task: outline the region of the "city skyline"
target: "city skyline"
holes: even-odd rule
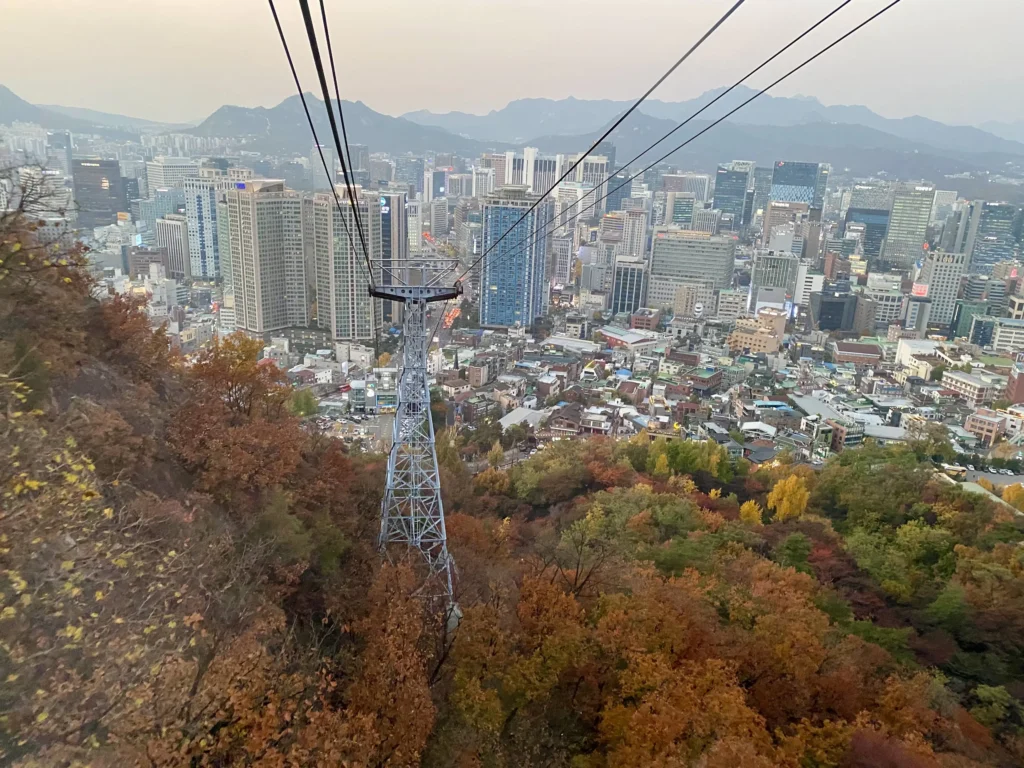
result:
[[[485,114],[519,98],[627,99],[696,38],[697,32],[727,7],[723,0],[693,8],[658,0],[615,23],[624,56],[591,61],[586,68],[573,68],[561,30],[571,23],[582,39],[594,39],[609,16],[590,4],[569,0],[554,7],[528,0],[502,22],[511,41],[529,32],[532,37],[530,62],[526,64],[521,46],[493,46],[490,34],[494,21],[492,11],[465,0],[444,0],[439,4],[392,3],[401,12],[328,3],[333,23],[360,26],[390,34],[395,52],[420,50],[428,58],[433,38],[455,42],[467,65],[452,68],[452,78],[431,80],[431,88],[412,87],[409,75],[424,62],[415,54],[379,55],[379,34],[338,41],[340,76],[346,96],[392,116],[419,109]],[[50,44],[36,52],[10,48],[0,53],[6,86],[32,102],[89,108],[164,122],[188,122],[202,119],[223,105],[273,106],[289,96],[293,88],[267,11],[233,0],[199,6],[198,0],[147,5],[150,23],[162,29],[160,35],[142,35],[124,0],[104,0],[81,7],[50,1],[14,0],[4,13],[12,28],[29,28],[43,18],[61,20],[47,29]],[[777,91],[780,96],[812,95],[826,104],[862,104],[886,117],[923,116],[953,124],[1024,120],[1024,103],[998,96],[1011,92],[1023,57],[1012,35],[1024,20],[1024,7],[1004,0],[991,0],[973,16],[951,0],[931,0],[926,13],[911,3],[894,8],[884,26],[867,30],[828,56],[826,66],[809,68]],[[747,59],[767,54],[789,35],[793,20],[819,16],[824,6],[810,0],[784,0],[789,13],[750,2],[715,37],[653,95],[665,101],[685,100],[733,81],[744,73]],[[956,28],[960,55],[972,62],[971,78],[954,78],[911,41],[938,38]],[[792,62],[883,6],[880,0],[852,4],[792,53]],[[170,60],[188,88],[149,88],[157,71]],[[297,45],[303,36],[297,7],[283,2],[279,10],[289,38]],[[239,52],[249,48],[244,74],[229,65],[231,48],[222,38],[228,28]],[[117,56],[97,45],[83,61],[82,40],[118,38]],[[315,88],[315,76],[306,56],[297,59],[305,89]],[[902,88],[878,88],[895,70],[902,75]],[[139,66],[124,72],[123,62],[134,55]],[[495,66],[475,67],[467,64],[485,58]],[[449,19],[459,19],[462,34],[454,34]],[[352,62],[371,62],[373,66],[359,66],[355,76]],[[609,14],[619,8],[598,0]],[[199,55],[217,49],[218,56]],[[735,57],[737,47],[748,55]]]

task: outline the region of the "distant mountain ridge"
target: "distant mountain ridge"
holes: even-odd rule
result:
[[[104,112],[86,108],[57,105],[37,105],[39,108],[89,122],[96,125],[128,129],[153,131],[172,130],[194,127],[194,124],[161,122],[113,113]]]
[[[79,133],[107,135],[114,137],[125,137],[128,133],[50,109],[31,104],[18,96],[7,87],[0,85],[0,124],[10,124],[14,122],[34,123],[52,130],[68,130]]]
[[[361,102],[343,101],[346,126],[350,143],[365,143],[374,150],[399,154],[407,152],[444,151],[473,156],[492,149],[503,150],[510,147],[500,142],[477,140],[460,136],[441,128],[422,125],[404,118],[393,117],[376,112]],[[270,108],[223,106],[189,132],[201,136],[251,136],[253,148],[268,151],[310,152],[312,139],[300,99],[295,95]],[[331,143],[331,135],[324,102],[311,94],[305,94],[320,142]]]
[[[827,106],[812,97],[777,97],[765,95],[745,107],[728,120],[733,123],[772,126],[792,126],[818,122],[860,125],[913,141],[922,142],[942,149],[975,153],[998,152],[1024,156],[1024,143],[971,126],[951,126],[919,116],[899,119],[884,118],[863,106]],[[459,112],[437,114],[422,110],[408,113],[404,117],[415,122],[445,129],[475,139],[520,143],[531,135],[570,135],[592,132],[609,123],[631,105],[633,101],[583,100],[571,98],[561,100],[539,99],[520,99],[485,115],[475,115]],[[670,102],[653,99],[646,100],[639,109],[651,117],[682,121],[710,102],[726,89],[720,87],[688,101]],[[756,91],[741,85],[701,115],[715,120],[751,97]]]

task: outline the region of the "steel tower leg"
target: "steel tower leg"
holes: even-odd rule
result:
[[[434,432],[431,416],[427,366],[427,353],[431,342],[426,325],[427,288],[424,295],[406,298],[403,325],[403,370],[400,378],[392,448],[389,456],[386,491],[383,499],[379,547],[384,552],[396,544],[419,550],[430,571],[423,588],[423,596],[443,599],[449,611],[454,607],[452,560],[448,552]]]

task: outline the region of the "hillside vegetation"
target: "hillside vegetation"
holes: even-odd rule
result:
[[[0,734],[0,763],[22,766],[499,766],[768,768],[1017,766],[1024,758],[1024,524],[1012,508],[937,481],[920,450],[868,447],[836,457],[821,471],[786,465],[754,473],[712,444],[593,440],[552,444],[508,473],[491,468],[473,477],[461,461],[464,435],[440,434],[439,455],[463,619],[447,636],[439,616],[416,597],[418,561],[382,565],[374,546],[385,458],[346,453],[339,443],[307,430],[288,407],[291,391],[275,367],[258,364],[259,344],[232,336],[189,361],[175,359],[138,304],[122,299],[95,300],[80,251],[38,242],[33,222],[16,212],[0,220]]]

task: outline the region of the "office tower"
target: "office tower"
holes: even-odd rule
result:
[[[372,185],[389,185],[394,179],[395,167],[391,161],[382,159],[370,159],[368,168]]]
[[[382,301],[367,295],[370,283],[361,242],[351,207],[344,204],[339,212],[332,194],[317,192],[305,207],[306,215],[312,217],[313,226],[306,229],[315,238],[311,249],[316,272],[316,297],[319,327],[330,332],[335,340],[370,342],[377,337],[382,326]],[[381,196],[361,191],[356,198],[376,284],[380,282],[381,232]]]
[[[219,251],[219,235],[217,227],[217,212],[218,184],[217,177],[212,174],[204,174],[202,178],[186,178],[183,183],[189,236],[191,271],[193,278],[199,280],[212,280],[220,276]]]
[[[762,216],[766,213],[771,196],[771,188],[774,171],[774,167],[755,167],[752,173],[753,203],[752,207],[755,217],[759,211]]]
[[[472,196],[478,200],[492,193],[496,187],[495,180],[496,177],[494,168],[474,167],[472,173]]]
[[[199,162],[189,158],[173,157],[156,157],[155,159],[146,163],[146,177],[148,188],[148,196],[153,197],[156,190],[164,188],[181,187],[185,179],[196,176],[199,168]]]
[[[605,209],[610,212],[621,210],[623,201],[631,196],[631,191],[632,183],[629,179],[629,173],[624,171],[620,171],[610,178],[607,185],[607,196],[605,200]]]
[[[167,274],[170,278],[186,283],[191,281],[191,267],[187,220],[185,216],[173,213],[169,213],[154,222],[156,246],[165,250],[167,254]]]
[[[557,214],[557,221],[556,226],[560,229],[566,227],[575,227],[579,221],[593,218],[598,215],[595,202],[598,196],[597,190],[593,186],[569,181],[560,183],[555,192],[555,210]]]
[[[718,233],[721,219],[721,211],[714,209],[695,209],[693,215],[692,229],[699,232],[703,232],[714,235]]]
[[[823,211],[829,178],[831,173],[831,165],[826,163],[820,163],[816,183],[814,200],[811,207],[819,211]]]
[[[605,140],[598,143],[592,154],[595,156],[604,156],[607,160],[609,173],[616,169],[616,147],[609,140]]]
[[[883,247],[881,260],[888,268],[906,270],[913,266],[923,255],[935,192],[934,187],[916,184],[901,184],[896,188],[885,243]]]
[[[419,200],[409,199],[406,204],[408,233],[409,241],[409,252],[412,254],[418,254],[422,252],[423,231],[422,208],[422,204]]]
[[[711,177],[705,174],[685,173],[681,174],[666,174],[661,177],[664,192],[687,192],[694,195],[697,201],[701,203],[707,202],[710,197]]]
[[[924,263],[911,295],[924,296],[932,300],[930,321],[937,324],[947,325],[952,321],[962,277],[966,269],[967,258],[965,254],[952,254],[941,251],[930,251],[925,254]]]
[[[997,317],[1005,314],[1008,302],[1008,294],[1005,281],[992,278],[986,275],[970,274],[963,287],[963,298],[969,302],[978,302],[985,301],[988,305],[988,314]]]
[[[770,251],[758,251],[754,255],[751,273],[751,283],[754,294],[761,288],[776,288],[783,289],[790,298],[794,295],[798,276],[799,260],[793,253]]]
[[[990,203],[986,202],[981,204],[976,233],[970,253],[969,271],[974,274],[991,274],[993,265],[998,262],[1013,259],[1015,242],[1014,228],[1021,211],[1018,207],[1005,203]]]
[[[236,329],[254,338],[266,338],[272,332],[291,326],[307,326],[309,321],[304,244],[302,199],[299,193],[286,189],[283,180],[251,180],[238,183],[223,193],[223,208],[227,214],[225,249],[230,252]]]
[[[505,153],[492,153],[490,154],[483,154],[480,159],[480,167],[493,169],[495,173],[494,189],[506,185],[506,157]]]
[[[551,240],[553,272],[552,280],[555,284],[568,285],[573,282],[573,253],[574,239],[571,234],[553,236]]]
[[[944,223],[953,212],[958,199],[958,195],[956,191],[942,190],[936,190],[933,206],[930,218],[931,225]]]
[[[468,197],[472,196],[472,186],[473,178],[471,174],[453,173],[449,173],[447,180],[447,191],[446,196],[453,198]]]
[[[947,218],[940,242],[940,247],[948,252],[964,253],[968,255],[968,270],[970,266],[970,258],[976,239],[984,204],[983,200],[973,202],[965,202],[954,209],[953,213]]]
[[[892,207],[894,190],[891,184],[884,182],[870,182],[866,183],[855,184],[850,191],[850,199],[848,207],[853,208],[889,212]]]
[[[129,208],[125,198],[123,182],[118,162],[114,160],[90,160],[73,160],[72,170],[75,204],[78,215],[78,225],[83,228],[92,228],[117,223],[119,212],[127,212]]]
[[[126,248],[125,259],[127,266],[127,273],[131,279],[138,279],[149,274],[151,265],[159,266],[162,273],[166,276],[168,265],[168,252],[162,248],[156,248],[152,249],[132,246]]]
[[[693,226],[696,198],[693,193],[681,192],[666,192],[666,197],[664,221],[664,225],[677,226],[690,230]]]
[[[808,204],[779,201],[771,201],[765,215],[762,238],[765,243],[769,243],[774,229],[784,225],[797,225],[803,222],[809,214],[810,208]]]
[[[623,255],[641,258],[646,253],[648,218],[647,210],[630,210],[622,212],[624,216],[622,235]]]
[[[804,264],[800,264],[797,269],[797,276],[793,299],[795,305],[802,307],[808,307],[811,293],[822,291],[824,287],[825,275],[818,273],[813,273],[808,265]]]
[[[413,192],[424,193],[424,160],[420,157],[405,156],[396,158],[395,165],[395,172],[394,176],[395,180],[408,184]]]
[[[543,193],[554,186],[562,172],[560,156],[534,156],[532,163],[532,173],[530,177],[529,189],[534,192]]]
[[[311,150],[309,164],[311,186],[314,191],[330,191],[338,181],[337,163],[335,150],[330,146],[323,144],[318,146],[314,144]],[[326,163],[327,171],[323,168]],[[321,152],[324,157],[321,159]]]
[[[823,199],[824,188],[820,187],[823,168],[817,163],[778,161],[774,166],[770,196],[771,201],[807,204],[808,207],[821,207],[819,193]]]
[[[348,148],[348,155],[351,159],[352,170],[370,170],[370,154],[368,146],[360,144],[349,143]]]
[[[437,198],[448,196],[448,177],[453,169],[446,167],[444,168],[436,168],[426,173],[429,177],[428,200],[432,201]]]
[[[448,199],[444,197],[432,199],[430,206],[430,228],[431,236],[436,240],[446,239],[449,234],[449,227],[448,218],[449,212],[448,203]]]
[[[735,241],[730,237],[718,237],[673,227],[655,228],[653,240],[648,291],[648,305],[657,307],[674,306],[676,288],[686,285],[699,285],[706,295],[700,300],[707,306],[711,306],[715,290],[727,287],[731,284],[735,260]]]
[[[851,231],[853,224],[863,225],[862,249],[864,254],[868,261],[872,265],[879,259],[888,229],[890,213],[889,209],[876,209],[855,207],[851,204],[846,213],[843,230],[844,234]]]
[[[383,192],[379,194],[381,230],[380,246],[381,270],[380,284],[386,286],[408,283],[409,277],[404,269],[409,257],[409,239],[406,203],[407,197],[405,193],[396,193]],[[384,301],[382,306],[383,322],[395,324],[400,323],[402,305],[396,302]]]
[[[491,253],[484,262],[480,290],[480,325],[495,327],[529,326],[543,314],[547,284],[545,278],[547,257],[545,237],[533,237],[532,233],[552,218],[551,203],[544,200],[520,222],[516,222],[539,198],[520,186],[500,188],[484,199],[481,210],[482,228],[482,249]],[[500,239],[511,228],[508,236]]]
[[[621,257],[615,261],[611,303],[610,308],[613,314],[624,313],[632,314],[644,305],[646,282],[647,266],[642,259],[630,257]]]
[[[730,230],[739,231],[745,226],[744,211],[749,180],[749,172],[745,170],[736,170],[720,166],[716,172],[713,203],[713,208],[722,211],[723,215],[731,214]]]
[[[47,131],[46,138],[48,167],[59,169],[66,176],[72,176],[73,145],[72,136],[69,131]]]
[[[901,289],[902,273],[885,273],[877,272],[868,275],[867,284],[861,295],[875,303],[874,323],[877,328],[886,328],[898,321],[903,311],[904,295]]]

